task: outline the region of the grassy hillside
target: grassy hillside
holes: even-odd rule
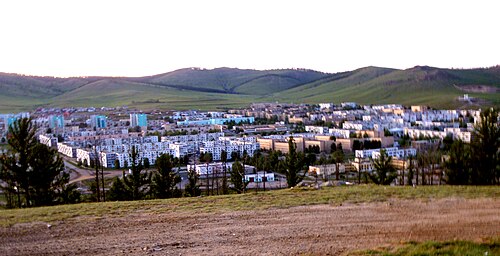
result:
[[[207,69],[183,69],[159,75],[133,78],[121,77],[100,77],[66,78],[39,77],[0,73],[0,112],[15,112],[47,106],[118,106],[125,105],[146,109],[156,108],[167,109],[218,109],[230,107],[242,107],[253,102],[261,102],[276,101],[301,103],[338,102],[353,101],[364,104],[397,103],[408,105],[413,104],[423,104],[438,108],[476,108],[486,105],[500,105],[500,67],[464,70],[452,69],[442,69],[424,66],[419,66],[405,70],[374,67],[367,67],[351,71],[332,74],[327,74],[310,70],[285,69],[260,71],[229,68]],[[480,100],[469,105],[456,99],[465,93]]]
[[[267,82],[268,78],[277,78],[275,81],[284,80],[286,81],[285,89],[312,81],[326,76],[326,74],[310,70],[269,70],[265,71],[253,70],[247,70],[231,68],[204,69],[194,68],[190,68],[175,71],[150,77],[138,78],[138,81],[151,84],[162,85],[183,89],[197,90],[209,92],[230,93],[238,93],[236,88],[247,84],[260,86],[259,94],[266,94],[267,89],[275,90],[267,86],[280,85],[277,83]]]
[[[0,210],[0,226],[8,226],[18,223],[34,222],[39,221],[47,222],[58,221],[85,216],[95,217],[131,215],[136,212],[147,213],[174,212],[191,213],[195,212],[200,213],[225,212],[245,210],[259,210],[277,208],[286,208],[298,206],[324,204],[339,205],[347,203],[383,202],[391,199],[428,200],[444,198],[498,198],[500,194],[500,187],[492,186],[442,186],[398,187],[367,185],[360,186],[340,187],[325,188],[320,190],[305,188],[286,189],[256,193],[236,194],[232,195],[191,198],[180,198],[156,200],[121,202],[89,203],[22,209]]]
[[[318,84],[314,83],[304,85],[279,93],[289,99],[296,101],[315,103],[329,101],[337,102],[346,101],[353,101],[364,104],[399,103],[408,105],[413,104],[424,104],[444,108],[456,108],[464,105],[464,103],[457,101],[457,97],[467,93],[456,88],[457,85],[479,84],[500,87],[500,79],[498,70],[491,69],[485,70],[451,70],[426,67],[417,67],[405,70],[394,70],[372,67],[357,70],[347,77]],[[500,93],[469,93],[471,96],[487,100],[490,105],[500,105]]]
[[[52,106],[119,106],[126,105],[143,109],[161,108],[166,109],[176,108],[179,109],[217,109],[227,107],[232,107],[249,104],[252,99],[231,94],[211,93],[179,89],[162,86],[126,81],[119,79],[105,79],[82,86],[76,89],[53,98],[49,105]]]

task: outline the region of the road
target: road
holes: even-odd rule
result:
[[[95,171],[93,170],[82,168],[75,165],[70,162],[65,158],[63,158],[66,169],[67,169],[71,170],[70,175],[70,184],[73,183],[86,180],[93,179],[95,178]],[[123,175],[122,174],[122,170],[105,170],[104,173],[104,177],[107,178],[111,178],[119,176]]]

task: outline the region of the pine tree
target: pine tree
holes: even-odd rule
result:
[[[9,141],[10,151],[0,157],[0,179],[6,184],[1,188],[5,192],[9,203],[8,207],[13,207],[17,200],[17,206],[21,207],[23,201],[27,207],[34,206],[51,205],[59,203],[69,203],[79,201],[79,194],[76,190],[76,186],[72,185],[68,185],[70,175],[64,172],[64,164],[61,158],[55,150],[51,149],[44,145],[37,142],[35,137],[36,127],[31,123],[31,119],[23,118],[15,121],[9,128]]]
[[[470,183],[471,169],[470,171],[471,159],[470,150],[469,146],[464,143],[460,140],[452,142],[449,154],[449,158],[445,165],[446,166],[446,170],[447,184],[456,185],[466,185]]]
[[[249,182],[244,180],[245,173],[244,168],[244,167],[239,161],[235,161],[232,166],[232,167],[230,171],[231,176],[230,177],[231,182],[233,185],[232,189],[238,193],[238,194],[243,193],[244,193],[246,188],[249,183]]]
[[[408,158],[409,164],[407,177],[408,183],[409,186],[413,186],[414,168],[414,157],[411,155],[410,154]]]
[[[122,201],[131,200],[132,196],[130,192],[125,186],[123,182],[119,177],[115,177],[111,187],[108,192],[107,195],[108,200],[113,201]]]
[[[376,184],[381,185],[390,185],[393,180],[397,178],[396,170],[392,164],[392,157],[388,156],[385,150],[381,150],[379,159],[373,159],[371,160],[373,164],[374,168],[374,173],[369,174],[370,179]]]
[[[153,176],[151,189],[153,194],[155,198],[169,198],[177,196],[180,194],[176,186],[181,180],[179,175],[173,171],[173,163],[170,155],[166,154],[162,154],[156,161],[156,166],[157,170]]]
[[[195,170],[191,169],[189,170],[188,171],[188,183],[185,188],[185,196],[192,197],[200,196],[201,195],[201,191],[198,184],[199,175],[197,174]]]
[[[49,148],[45,145],[41,144],[37,144],[31,153],[30,166],[31,167],[29,177],[30,188],[34,207],[35,206],[50,205],[55,203],[55,189],[54,185],[63,177],[61,176],[64,171],[64,163],[55,150]]]
[[[332,158],[335,164],[336,170],[336,180],[339,180],[340,176],[340,164],[344,162],[344,158],[345,158],[344,154],[342,150],[337,150],[332,154]]]
[[[293,187],[303,180],[305,173],[302,169],[304,164],[304,158],[303,154],[296,152],[296,146],[294,140],[292,136],[290,136],[288,141],[289,147],[289,151],[285,158],[284,167],[285,165],[285,174],[287,181],[288,187]]]
[[[488,185],[500,183],[500,134],[500,126],[498,120],[499,110],[491,107],[481,111],[479,123],[474,128],[472,145],[473,153],[473,170],[471,178],[474,185]]]
[[[149,193],[149,189],[151,182],[151,173],[143,172],[143,168],[141,159],[139,157],[139,153],[136,147],[133,146],[130,153],[131,165],[131,174],[127,176],[124,176],[123,181],[126,189],[130,192],[131,196],[130,200],[139,200],[144,198]]]
[[[209,166],[213,159],[212,153],[204,153],[202,159],[200,159],[206,163],[206,194],[207,196],[210,195],[210,181],[209,170]]]
[[[228,194],[229,190],[228,192],[227,172],[227,164],[226,166],[227,160],[227,153],[224,149],[221,153],[221,158],[223,171],[222,188],[222,193],[223,195]]]
[[[32,120],[27,118],[21,118],[12,123],[8,130],[8,144],[11,150],[3,157],[1,162],[3,170],[1,179],[11,186],[5,190],[8,191],[13,191],[17,194],[19,207],[21,202],[20,197],[23,196],[27,207],[31,206],[31,194],[29,180],[29,167],[30,154],[37,143],[35,133],[37,128],[32,124]]]

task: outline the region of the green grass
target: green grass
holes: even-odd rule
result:
[[[83,216],[94,218],[98,218],[106,216],[122,216],[140,213],[153,214],[173,212],[192,213],[209,213],[248,210],[259,210],[275,208],[284,208],[307,205],[328,204],[336,206],[346,203],[381,202],[391,199],[428,200],[451,197],[466,198],[500,198],[500,186],[485,186],[481,187],[469,186],[423,186],[415,188],[409,187],[400,187],[368,186],[361,186],[326,188],[317,190],[302,188],[278,190],[258,193],[251,193],[236,195],[202,197],[198,198],[181,198],[158,200],[123,202],[85,203],[73,205],[66,205],[25,209],[0,210],[0,226],[8,226],[18,223],[35,222],[39,221],[46,222],[61,221]]]
[[[478,243],[469,241],[449,241],[441,242],[431,241],[419,243],[415,242],[409,242],[402,246],[390,247],[354,252],[349,255],[366,255],[389,256],[421,256],[444,255],[455,255],[459,256],[468,255],[500,255],[500,238],[496,238],[487,241]]]

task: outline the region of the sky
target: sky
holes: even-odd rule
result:
[[[500,64],[500,1],[493,0],[455,1],[404,0],[297,1],[261,0],[233,1],[204,0],[132,1],[126,0],[44,1],[2,0],[0,4],[0,72],[55,76],[140,76],[157,74],[189,67],[215,68],[228,67],[256,69],[304,68],[333,73],[369,66],[376,66],[405,69],[418,65],[452,68],[488,67]]]

